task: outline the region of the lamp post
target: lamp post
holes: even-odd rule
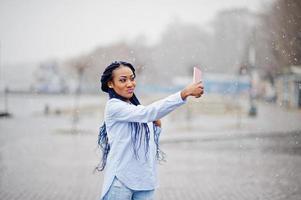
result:
[[[77,67],[78,80],[78,84],[75,92],[74,101],[73,115],[72,124],[72,131],[75,133],[77,133],[77,125],[79,121],[79,106],[80,102],[81,88],[82,81],[84,70],[84,68],[83,67],[79,67],[78,69]]]
[[[255,65],[256,58],[256,54],[254,46],[251,46],[249,49],[249,73],[251,84],[250,92],[249,95],[250,101],[249,116],[255,117],[257,114],[257,107],[255,103],[255,99],[257,94],[256,93],[255,73],[256,72]]]
[[[4,111],[0,111],[0,117],[11,117],[11,115],[8,111],[8,95],[9,91],[8,87],[5,86],[4,89],[4,98],[3,96],[4,102]],[[2,59],[1,54],[1,49],[2,51],[1,40],[0,42],[0,80],[3,80],[2,75],[3,77],[2,73],[3,74],[2,68],[1,57]],[[3,83],[4,85],[4,80]]]

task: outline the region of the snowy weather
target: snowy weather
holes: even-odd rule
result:
[[[146,109],[161,102],[173,102],[175,94],[180,94],[182,99],[175,110],[154,121],[161,129],[159,144],[165,161],[157,160],[157,185],[152,198],[158,200],[197,199],[301,200],[301,4],[299,0],[275,0],[261,1],[238,0],[138,1],[101,0],[75,1],[44,1],[30,0],[25,2],[2,0],[0,5],[0,200],[62,199],[95,200],[101,199],[106,181],[106,172],[96,170],[104,155],[99,140],[106,117],[106,108],[110,98],[118,98],[136,105],[132,97],[126,98],[114,81],[118,70],[130,63],[135,69],[134,85],[128,86]],[[119,65],[104,84],[103,76],[108,67]],[[103,84],[114,90],[119,97],[103,91]],[[200,83],[201,93],[196,94],[191,88]],[[107,137],[108,144],[112,145],[112,141]],[[123,184],[132,191],[131,185]],[[154,139],[152,144],[158,145]]]

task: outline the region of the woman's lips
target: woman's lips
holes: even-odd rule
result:
[[[133,93],[134,91],[134,89],[128,89],[127,92],[129,93]]]

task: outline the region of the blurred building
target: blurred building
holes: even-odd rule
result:
[[[237,95],[239,94],[243,95],[247,95],[248,94],[251,87],[251,84],[250,77],[246,75],[239,75],[219,73],[205,73],[202,79],[204,85],[205,91],[206,94],[211,93],[211,94],[228,95]],[[174,86],[174,91],[177,91],[177,89],[180,89],[192,82],[192,77],[190,76],[186,77],[182,76],[178,76],[173,78],[172,77],[172,81]]]
[[[51,62],[47,62],[40,64],[40,66],[34,71],[33,76],[33,82],[31,85],[31,90],[38,93],[64,93],[68,92],[68,87],[65,80],[63,76],[59,70],[59,66],[57,62],[53,61],[49,61]]]
[[[277,101],[280,105],[284,105],[285,107],[294,108],[301,108],[301,66],[291,66],[289,72],[280,76],[276,78],[276,83]]]

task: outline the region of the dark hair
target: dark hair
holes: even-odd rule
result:
[[[134,153],[136,158],[139,159],[138,154],[138,150],[141,145],[142,138],[144,138],[145,148],[145,156],[147,156],[149,146],[150,134],[149,128],[147,123],[130,122],[131,131],[131,138],[133,145]],[[126,62],[120,61],[118,62],[116,61],[112,63],[107,67],[106,67],[101,77],[101,87],[102,91],[108,93],[110,98],[116,98],[125,101],[126,99],[118,94],[112,89],[108,87],[108,82],[112,80],[113,71],[121,66],[125,66],[130,68],[135,76],[135,70],[132,64]],[[98,145],[102,151],[102,156],[101,163],[95,168],[99,171],[103,171],[106,165],[107,157],[110,151],[110,145],[108,140],[106,126],[105,121],[100,128],[98,139]],[[154,140],[156,144],[156,156],[158,160],[164,160],[164,153],[160,150],[159,145],[159,134],[156,130],[157,128],[153,122],[154,136]],[[134,105],[140,105],[139,101],[135,94],[128,100]],[[144,133],[145,137],[142,137]]]
[[[118,68],[122,65],[123,66],[129,67],[132,71],[135,76],[136,76],[134,67],[129,63],[121,61],[118,62],[116,61],[112,63],[107,67],[106,67],[101,77],[101,87],[102,91],[106,92],[108,93],[109,91],[108,82],[112,80],[112,75],[114,70]]]

